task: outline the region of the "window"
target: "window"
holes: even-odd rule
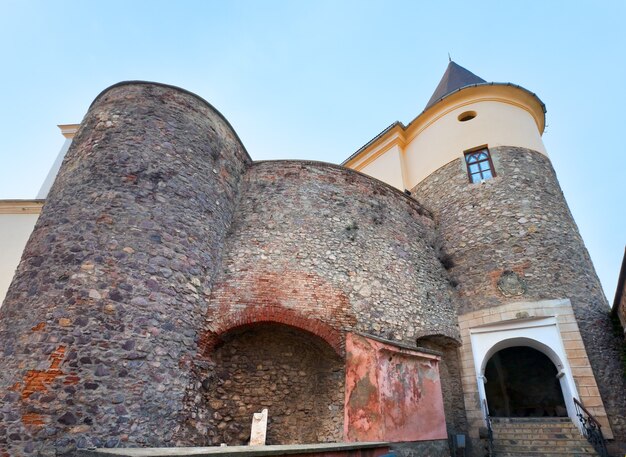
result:
[[[477,113],[474,111],[466,111],[458,116],[458,120],[461,122],[466,122],[473,119],[477,116]]]
[[[471,151],[465,153],[465,158],[470,182],[475,183],[490,179],[496,175],[490,155],[487,147]]]

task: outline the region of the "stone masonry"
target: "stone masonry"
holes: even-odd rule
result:
[[[512,302],[564,298],[570,299],[593,371],[617,441],[626,443],[626,384],[619,354],[619,338],[612,332],[608,306],[593,266],[560,188],[554,171],[547,157],[534,151],[516,147],[498,147],[490,149],[497,177],[480,184],[469,184],[464,161],[458,159],[437,170],[413,189],[417,199],[433,211],[442,247],[448,257],[452,280],[458,284],[459,314],[491,308]]]
[[[42,211],[0,313],[1,396],[0,456],[63,455],[78,447],[96,446],[167,445],[180,419],[184,393],[197,347],[196,337],[206,313],[211,286],[221,258],[221,248],[233,214],[240,179],[250,159],[229,124],[203,100],[183,91],[153,84],[125,84],[110,88],[98,97],[87,113]]]
[[[208,403],[215,410],[208,423],[216,426],[217,432],[209,444],[217,445],[223,442],[229,445],[248,444],[252,414],[265,408],[269,409],[269,422],[266,444],[299,444],[343,441],[344,362],[331,348],[317,337],[298,331],[294,332],[289,326],[266,324],[231,333],[231,338],[215,350],[216,376],[206,388]]]
[[[458,340],[455,310],[446,271],[436,257],[433,223],[416,202],[381,182],[344,168],[322,163],[287,161],[253,163],[244,180],[236,214],[227,239],[223,263],[212,293],[213,306],[207,311],[206,336],[209,341],[238,323],[239,316],[244,316],[256,308],[275,309],[316,320],[333,329],[361,331],[395,341],[414,344],[417,337],[436,333]]]
[[[340,166],[310,161],[252,161],[229,123],[206,101],[181,89],[153,83],[129,82],[112,86],[97,97],[85,117],[50,192],[0,312],[0,456],[71,456],[77,448],[216,445],[247,443],[252,413],[269,408],[268,442],[281,444],[340,441],[348,436],[351,422],[345,418],[346,343],[355,333],[410,348],[419,346],[436,350],[428,380],[441,395],[422,399],[436,411],[445,410],[447,432],[468,434],[479,452],[477,424],[483,420],[473,371],[468,338],[474,312],[486,323],[492,310],[556,299],[570,300],[581,340],[572,361],[589,359],[594,375],[582,373],[590,367],[576,367],[575,379],[594,376],[617,443],[626,443],[626,385],[620,360],[621,338],[613,335],[606,300],[547,156],[518,147],[491,148],[497,178],[471,185],[461,158],[441,167],[412,190],[415,199],[378,180]],[[404,374],[401,358],[383,358],[373,371],[386,364]],[[385,413],[405,417],[392,394]],[[440,450],[448,445],[439,435],[422,447]],[[581,398],[595,398],[589,388],[580,385]],[[414,378],[416,397],[424,392]],[[443,418],[435,426],[445,436]]]
[[[97,97],[85,117],[52,188],[0,312],[0,399],[0,452],[1,456],[72,455],[76,448],[192,445],[245,440],[241,399],[246,397],[246,413],[260,404],[254,400],[280,387],[290,402],[294,393],[306,412],[319,392],[308,391],[294,376],[302,372],[310,376],[312,355],[298,363],[286,363],[287,381],[272,382],[279,372],[262,373],[292,346],[285,334],[267,347],[268,353],[260,358],[232,359],[232,348],[249,354],[251,346],[268,341],[257,325],[282,325],[301,332],[300,339],[313,338],[328,364],[327,382],[334,383],[341,370],[335,361],[344,359],[346,331],[361,331],[414,346],[416,338],[437,334],[459,343],[453,289],[437,254],[434,224],[428,213],[414,200],[379,181],[335,165],[307,162],[252,162],[228,122],[204,100],[181,89],[150,83],[131,82],[114,85]],[[322,387],[321,402],[329,413],[310,428],[311,440],[336,440],[343,411],[334,411],[340,391]],[[288,414],[284,406],[272,404],[269,420],[278,423]],[[295,441],[289,429],[281,436],[270,429],[267,436],[278,442]],[[238,400],[229,388],[238,383],[243,390]],[[255,395],[245,383],[258,382],[263,381]],[[250,367],[249,379],[241,378],[243,362]]]
[[[200,341],[197,364],[212,364],[211,353],[221,342],[221,336],[258,322],[271,322],[293,326],[318,336],[344,358],[345,331],[360,331],[394,341],[415,345],[416,338],[435,333],[458,343],[458,331],[451,287],[446,272],[437,257],[432,221],[416,201],[380,182],[342,167],[316,162],[254,162],[243,180],[235,218],[227,236],[222,268],[215,282]],[[206,370],[200,370],[187,396],[186,408],[189,418],[177,442],[203,442],[211,433],[204,420],[216,413],[205,397],[195,393],[206,377]]]

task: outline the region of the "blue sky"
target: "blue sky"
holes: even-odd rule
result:
[[[407,1],[121,1],[93,2],[0,0],[0,120],[1,136],[0,198],[34,198],[63,141],[56,124],[80,122],[93,98],[106,87],[122,80],[143,79],[178,85],[207,99],[229,119],[255,160],[287,158],[320,160],[339,163],[396,119],[406,123],[420,113],[445,70],[449,51],[454,60],[488,81],[514,82],[537,93],[547,106],[547,130],[543,137],[569,204],[611,303],[626,241],[626,150],[624,136],[626,117],[626,2],[578,1],[463,2]]]

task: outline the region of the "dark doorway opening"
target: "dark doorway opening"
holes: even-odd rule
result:
[[[534,348],[520,346],[503,349],[494,354],[489,360],[485,369],[485,376],[487,380],[485,388],[490,415],[496,417],[566,417],[567,413],[559,379],[557,377],[557,369],[553,362],[543,353]]]

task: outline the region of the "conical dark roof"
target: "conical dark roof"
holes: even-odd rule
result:
[[[463,87],[470,85],[481,83],[486,83],[486,81],[452,61],[451,60],[442,78],[426,106],[426,109],[435,104],[439,100],[449,94]]]

